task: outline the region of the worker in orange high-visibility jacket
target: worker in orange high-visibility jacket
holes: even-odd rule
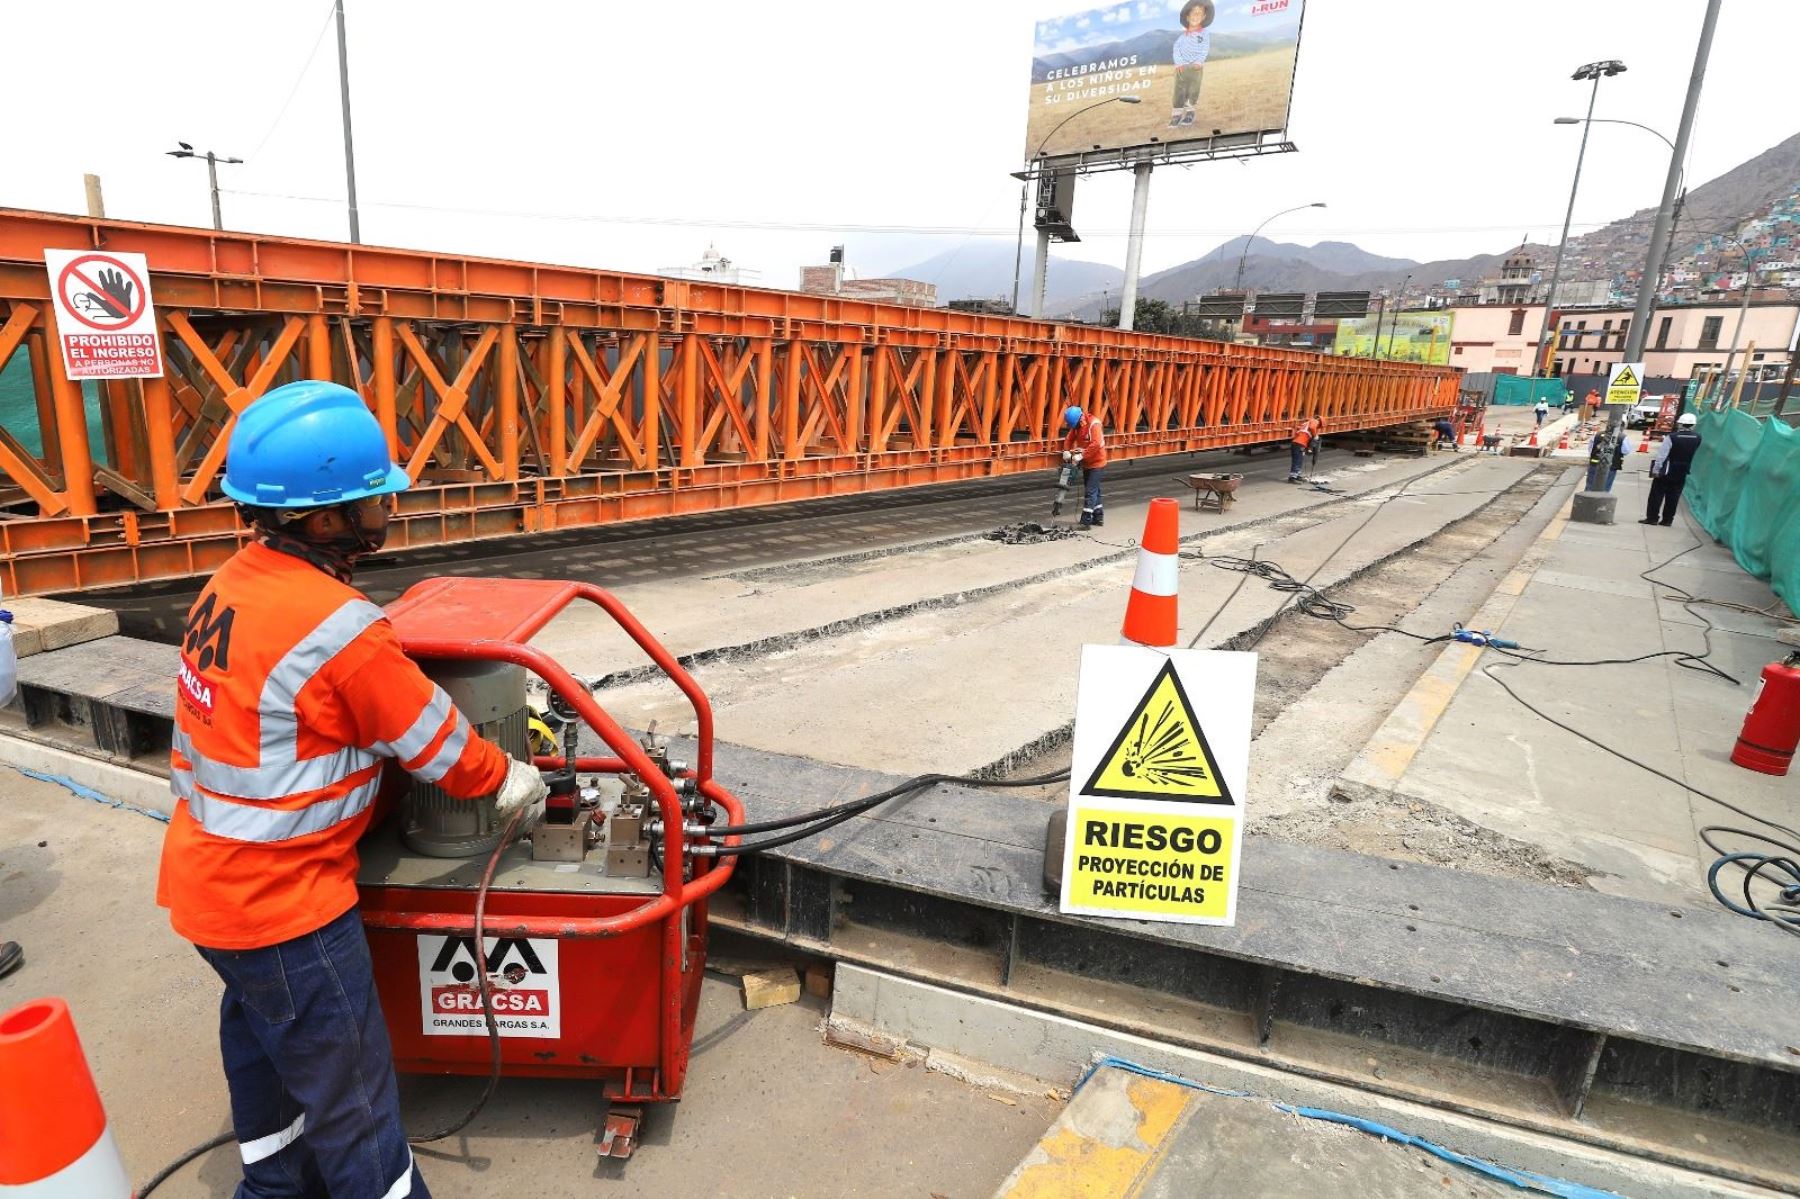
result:
[[[181,648],[171,766],[175,809],[164,845],[157,900],[222,979],[221,1046],[245,1178],[238,1195],[427,1196],[401,1126],[391,1052],[356,903],[357,841],[367,827],[388,761],[460,798],[495,795],[502,818],[540,803],[547,791],[539,771],[477,736],[446,695],[406,656],[383,612],[349,583],[354,564],[385,541],[388,495],[405,488],[408,476],[389,457],[383,432],[359,396],[335,384],[308,381],[277,388],[245,410],[230,437],[223,488],[257,536],[215,573],[190,612]]]
[[[1290,444],[1290,472],[1287,482],[1301,482],[1305,457],[1310,450],[1316,458],[1316,448],[1318,436],[1318,423],[1309,417],[1297,427],[1291,437]]]
[[[1078,406],[1070,406],[1065,410],[1064,421],[1066,428],[1063,453],[1064,462],[1081,465],[1084,478],[1084,501],[1079,524],[1080,528],[1101,527],[1105,523],[1102,490],[1102,472],[1107,460],[1103,431],[1099,419]]]

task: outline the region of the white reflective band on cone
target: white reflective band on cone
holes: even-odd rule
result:
[[[1132,587],[1136,590],[1153,596],[1169,596],[1178,594],[1178,555],[1141,550]]]
[[[0,1196],[4,1199],[131,1199],[133,1188],[125,1173],[118,1149],[108,1127],[90,1148],[73,1162],[53,1175],[33,1182],[19,1185],[0,1184]]]
[[[242,1161],[247,1165],[256,1163],[274,1155],[295,1141],[303,1133],[306,1114],[302,1113],[291,1125],[279,1132],[239,1144]]]

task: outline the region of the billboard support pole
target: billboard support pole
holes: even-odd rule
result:
[[[1134,168],[1134,189],[1118,328],[1128,331],[1133,330],[1151,174],[1154,165],[1148,161],[1139,161]]]
[[[1046,284],[1047,264],[1049,254],[1050,238],[1047,230],[1041,228],[1036,230],[1036,244],[1028,316],[1034,319],[1042,318]]]

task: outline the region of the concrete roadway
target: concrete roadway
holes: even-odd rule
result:
[[[991,1194],[1062,1106],[1044,1095],[984,1091],[939,1074],[830,1047],[821,1040],[818,1001],[745,1013],[734,980],[709,974],[703,990],[693,1062],[681,1104],[652,1112],[640,1153],[628,1163],[597,1165],[592,1132],[602,1103],[591,1084],[508,1079],[466,1137],[417,1152],[432,1194],[447,1199],[508,1194],[556,1199],[602,1195],[681,1195],[734,1197],[940,1195],[960,1199]],[[152,901],[164,825],[144,815],[110,807],[0,766],[0,936],[25,946],[24,967],[0,982],[0,1012],[35,997],[55,994],[68,1000],[130,1176],[140,1185],[178,1153],[229,1128],[228,1105],[216,1042],[219,983]],[[439,1125],[467,1109],[479,1080],[403,1078],[402,1095],[410,1125]],[[191,1164],[156,1191],[156,1199],[228,1199],[240,1175],[235,1150],[228,1145]]]

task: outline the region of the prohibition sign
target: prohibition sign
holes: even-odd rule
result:
[[[96,253],[81,256],[69,262],[58,275],[57,292],[62,297],[64,309],[80,323],[100,332],[112,332],[132,325],[144,314],[148,290],[144,282],[127,264],[110,256]],[[94,280],[103,270],[117,271],[126,289],[125,297],[116,296]],[[89,318],[86,308],[102,309],[106,321]],[[123,304],[129,309],[117,317],[111,314]],[[77,303],[77,297],[87,297],[87,306]],[[72,285],[79,285],[86,290],[71,290]]]

